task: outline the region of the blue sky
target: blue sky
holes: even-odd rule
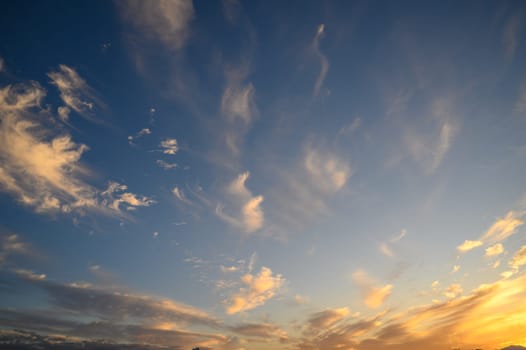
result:
[[[18,329],[76,339],[107,339],[115,342],[203,349],[390,349],[499,348],[513,344],[524,345],[526,239],[523,223],[526,212],[526,84],[525,5],[518,1],[365,2],[353,1],[131,1],[1,3],[0,82],[0,300],[2,333]]]

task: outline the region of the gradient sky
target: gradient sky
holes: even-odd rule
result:
[[[219,349],[497,349],[513,344],[526,346],[526,107],[526,1],[255,1],[1,1],[0,12],[0,328],[22,330],[77,339],[106,339],[114,342]]]

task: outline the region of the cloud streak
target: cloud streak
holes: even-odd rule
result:
[[[318,27],[312,43],[312,48],[315,55],[318,59],[320,64],[320,71],[316,80],[313,91],[313,96],[316,97],[318,96],[322,87],[327,74],[329,69],[329,62],[325,54],[321,51],[320,47],[320,43],[325,34],[325,25],[321,23]]]

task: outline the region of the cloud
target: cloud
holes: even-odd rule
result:
[[[385,255],[389,257],[393,257],[394,256],[394,252],[391,249],[387,243],[383,242],[379,244],[379,247],[380,251]]]
[[[259,274],[255,275],[248,273],[242,276],[241,280],[245,287],[240,288],[238,292],[233,295],[229,300],[226,308],[227,314],[233,314],[250,310],[265,304],[266,302],[274,297],[283,285],[285,281],[281,274],[274,274],[270,268],[266,267],[262,267]]]
[[[504,218],[498,218],[492,226],[485,232],[481,238],[482,241],[489,243],[494,243],[499,242],[504,240],[510,236],[516,233],[518,227],[524,224],[524,221],[521,220],[518,213],[511,211],[509,211]]]
[[[329,62],[327,58],[320,49],[320,42],[323,37],[325,33],[325,25],[321,23],[318,27],[312,43],[312,48],[315,55],[319,59],[320,67],[320,71],[314,86],[313,96],[316,97],[320,94],[319,93],[329,69]]]
[[[10,257],[13,256],[33,256],[38,255],[32,245],[22,240],[18,234],[0,235],[0,267],[5,264],[7,264]]]
[[[236,326],[230,327],[230,330],[238,334],[248,337],[264,338],[266,339],[277,338],[283,342],[287,340],[288,336],[287,332],[282,329],[276,325],[271,323],[246,323]]]
[[[257,231],[263,227],[264,221],[264,213],[261,205],[264,199],[263,195],[253,196],[251,191],[246,186],[246,182],[250,175],[249,171],[242,173],[227,186],[226,191],[231,198],[232,205],[240,209],[237,214],[231,215],[224,212],[224,206],[220,203],[216,208],[216,213],[221,219],[235,227],[239,228],[248,233],[252,233]]]
[[[473,249],[482,245],[483,245],[483,242],[482,241],[478,241],[466,240],[461,245],[457,246],[457,250],[462,253],[469,251]]]
[[[177,165],[178,164],[174,163],[167,162],[163,160],[156,160],[156,163],[157,165],[165,170],[168,170],[173,169],[177,167]]]
[[[496,256],[501,254],[504,252],[504,248],[502,244],[498,243],[496,244],[491,246],[485,249],[485,256],[488,257]]]
[[[65,65],[59,65],[58,71],[48,73],[49,78],[51,78],[53,84],[59,89],[61,98],[67,108],[72,110],[87,119],[93,122],[101,122],[95,117],[94,112],[96,108],[103,108],[104,106],[94,91],[78,73],[73,69]],[[63,109],[59,111],[59,115],[63,121],[67,121],[69,114],[69,110]]]
[[[161,140],[160,147],[162,148],[162,152],[165,154],[171,155],[175,155],[179,149],[177,140],[172,138],[173,139],[168,138],[162,141]]]
[[[520,218],[523,214],[512,211],[509,211],[505,216],[497,219],[479,239],[480,240],[474,241],[466,240],[463,244],[457,247],[457,250],[462,253],[483,245],[486,244],[493,244],[493,246],[486,248],[486,256],[499,255],[501,252],[497,254],[500,249],[503,249],[502,245],[497,243],[506,239],[517,232],[517,229],[525,222]]]
[[[134,141],[146,135],[150,135],[152,133],[150,128],[143,128],[134,135],[136,136],[129,135],[128,137],[128,141],[130,144],[134,144]]]
[[[53,120],[47,120],[41,117],[41,102],[45,95],[45,91],[39,84],[32,82],[13,86],[9,85],[0,90],[0,113],[2,120],[0,127],[0,190],[12,194],[21,204],[34,208],[36,212],[47,213],[59,212],[66,213],[74,211],[84,215],[86,209],[108,215],[122,215],[115,201],[108,205],[107,191],[101,192],[85,181],[92,172],[79,161],[88,148],[85,144],[76,144],[68,133],[56,133],[56,125]],[[127,203],[129,208],[153,204],[153,200],[126,192],[118,195],[118,203]]]
[[[33,83],[28,85],[8,86],[0,90],[0,112],[2,116],[2,122],[0,126],[0,157],[2,161],[0,167],[0,181],[1,189],[12,194],[22,203],[33,207],[40,212],[56,210],[68,211],[68,208],[79,206],[96,206],[94,189],[81,180],[81,176],[89,174],[88,170],[79,163],[80,157],[88,148],[84,145],[74,143],[68,134],[44,138],[50,131],[39,123],[33,114],[32,109],[38,108],[45,92],[38,84]]]
[[[454,265],[451,271],[451,274],[453,274],[459,271],[461,267],[459,266],[461,265]]]
[[[222,141],[226,144],[227,148],[230,152],[230,156],[235,158],[239,156],[241,152],[240,148],[245,135],[248,131],[259,114],[255,99],[255,86],[246,80],[249,72],[249,62],[245,61],[237,67],[229,67],[225,69],[226,82],[221,99],[220,109],[222,114],[226,117],[227,123],[222,126],[225,128],[221,132]]]
[[[349,315],[350,311],[347,307],[328,309],[311,314],[306,323],[309,329],[319,330],[323,330],[328,328],[342,320]]]
[[[522,113],[526,112],[526,83],[523,83],[518,92],[517,100],[516,100],[514,108],[514,112],[518,113]]]
[[[441,97],[432,99],[430,104],[426,106],[427,117],[423,119],[426,123],[415,123],[413,120],[404,124],[403,139],[410,155],[414,160],[421,165],[424,171],[428,174],[433,174],[440,166],[451,149],[455,137],[459,130],[459,122],[455,116],[454,103],[454,99],[449,97]]]
[[[249,125],[257,114],[257,110],[254,99],[255,89],[252,83],[247,83],[245,86],[235,80],[228,83],[224,90],[221,101],[221,112],[232,121],[238,120],[247,125]]]
[[[391,294],[393,286],[390,284],[383,286],[376,286],[374,280],[370,278],[366,272],[362,270],[358,270],[353,273],[352,277],[354,282],[360,287],[365,305],[370,308],[377,308],[381,306],[385,301],[387,297]]]
[[[127,191],[128,187],[125,185],[112,181],[108,185],[107,189],[101,193],[102,197],[104,198],[103,203],[108,205],[111,208],[119,212],[122,205],[127,211],[134,210],[138,207],[147,207],[152,205],[156,203],[153,199],[145,196],[141,196]]]
[[[160,0],[153,3],[146,3],[140,0],[129,0],[127,1],[119,1],[118,5],[125,20],[132,24],[141,36],[148,40],[154,40],[160,42],[167,48],[171,50],[177,50],[183,47],[189,35],[189,25],[194,16],[194,10],[192,0]]]
[[[305,155],[304,162],[305,168],[310,176],[312,183],[316,187],[322,192],[326,194],[332,194],[337,192],[343,188],[346,184],[348,179],[351,175],[351,167],[349,162],[340,158],[334,154],[327,152],[323,152],[317,149],[312,148],[308,148]]]
[[[512,258],[508,263],[509,266],[515,271],[517,271],[522,265],[526,265],[526,245],[524,245],[516,252]]]
[[[451,299],[457,297],[463,293],[463,289],[462,289],[461,285],[457,284],[451,284],[444,292],[444,294],[446,297]]]
[[[172,192],[177,199],[182,202],[186,204],[192,204],[192,201],[189,200],[185,194],[185,192],[181,189],[179,187],[175,186],[172,190]]]
[[[524,275],[514,279],[501,280],[491,284],[482,285],[462,297],[461,286],[453,284],[448,288],[452,297],[447,300],[413,308],[395,314],[382,313],[371,318],[357,319],[351,321],[347,318],[330,328],[317,334],[305,333],[298,341],[298,348],[307,350],[324,349],[339,349],[372,350],[376,349],[393,350],[413,350],[422,349],[437,350],[455,348],[467,349],[474,348],[497,349],[512,343],[522,343],[524,338],[523,328],[526,320],[526,280]]]
[[[26,280],[46,293],[49,301],[53,306],[65,311],[81,314],[87,317],[93,317],[118,322],[136,319],[150,324],[166,321],[171,321],[183,324],[197,324],[216,327],[220,324],[216,319],[204,311],[166,298],[159,298],[122,291],[100,288],[87,284],[62,284],[42,278],[28,278],[28,274],[18,273],[19,277]]]
[[[510,59],[514,57],[516,51],[519,44],[522,22],[522,16],[519,14],[515,14],[509,18],[504,27],[503,31],[502,40],[506,57]]]
[[[391,247],[392,244],[397,242],[404,238],[407,234],[407,230],[406,229],[402,229],[400,233],[396,236],[392,238],[387,242],[381,242],[379,246],[380,251],[385,255],[389,257],[394,257],[394,253]]]
[[[69,107],[65,106],[61,106],[57,108],[57,113],[59,117],[60,120],[65,123],[69,122],[69,117],[71,110]]]
[[[117,323],[106,320],[91,321],[87,320],[80,321],[57,317],[56,313],[50,315],[46,313],[33,311],[27,312],[16,310],[1,310],[0,323],[7,327],[26,330],[22,331],[0,331],[3,339],[9,339],[19,344],[24,344],[25,349],[44,349],[57,347],[101,349],[140,349],[147,350],[172,348],[177,349],[183,349],[179,344],[191,347],[201,347],[205,350],[209,346],[213,346],[218,349],[225,349],[224,347],[230,340],[222,334],[201,332],[193,332],[177,329],[163,329],[155,325],[142,325],[131,323]],[[27,330],[48,333],[48,335],[33,334]],[[6,336],[4,332],[12,332]]]

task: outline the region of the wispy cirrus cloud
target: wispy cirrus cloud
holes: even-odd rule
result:
[[[515,271],[513,272],[517,272],[521,266],[526,265],[526,245],[524,245],[517,251],[509,262],[508,265]]]
[[[316,332],[324,330],[334,325],[340,321],[344,319],[350,314],[350,310],[346,307],[338,308],[328,309],[311,314],[306,322],[306,326],[309,332]]]
[[[133,25],[139,36],[143,36],[147,39],[161,42],[167,48],[171,50],[177,50],[183,47],[189,35],[189,27],[190,23],[194,17],[194,8],[191,0],[161,0],[154,3],[148,3],[138,0],[128,0],[126,1],[118,1],[117,4],[124,19]]]
[[[320,43],[325,34],[325,25],[321,23],[318,27],[312,43],[312,49],[315,55],[318,59],[320,64],[320,71],[316,80],[313,91],[313,96],[316,97],[318,96],[323,85],[324,81],[329,69],[329,62],[325,54],[321,51],[320,47]]]
[[[488,257],[498,256],[504,252],[504,248],[502,244],[501,243],[497,243],[497,244],[491,246],[485,249],[485,256]]]
[[[227,314],[234,314],[250,310],[263,305],[269,300],[275,297],[285,282],[285,280],[281,274],[274,274],[270,268],[263,266],[258,274],[248,273],[242,276],[241,280],[244,285],[238,292],[231,296],[227,302],[226,309]]]
[[[481,241],[465,240],[461,245],[457,246],[457,250],[462,253],[469,251],[473,249],[482,245],[483,245],[483,242]]]
[[[227,186],[226,191],[231,199],[230,203],[237,208],[237,212],[234,211],[232,214],[227,213],[223,204],[219,204],[216,208],[216,213],[218,217],[235,227],[239,228],[248,233],[252,233],[262,228],[264,221],[264,213],[261,205],[264,199],[263,195],[254,196],[250,190],[246,186],[246,182],[250,175],[249,171],[242,173]]]
[[[31,244],[25,241],[17,234],[11,233],[13,234],[4,235],[0,236],[0,267],[3,265],[8,263],[10,257],[19,255],[26,256],[36,256],[36,251]]]
[[[65,105],[58,110],[60,118],[65,122],[68,122],[70,110],[73,110],[83,117],[93,122],[101,123],[102,121],[97,118],[95,114],[96,110],[105,108],[103,103],[97,95],[92,87],[88,85],[86,81],[72,68],[62,64],[58,66],[58,70],[48,73],[49,78],[52,80],[52,84],[56,86],[60,92],[60,96]]]
[[[389,284],[382,286],[378,286],[376,282],[363,270],[356,270],[352,276],[353,280],[356,284],[361,290],[362,295],[364,304],[368,307],[373,309],[378,308],[383,305],[385,301],[391,293],[394,285]]]
[[[351,174],[351,167],[348,161],[340,158],[334,154],[329,152],[324,152],[319,149],[309,147],[306,151],[304,161],[304,166],[311,178],[312,184],[322,192],[328,194],[332,194],[342,189],[346,184]]]
[[[399,234],[392,238],[387,241],[382,242],[379,244],[379,248],[382,253],[383,254],[389,257],[394,257],[395,255],[391,247],[402,239],[407,235],[407,231],[406,229],[402,229]]]
[[[509,17],[504,26],[502,34],[502,43],[504,48],[504,52],[507,58],[509,59],[513,58],[518,47],[520,40],[521,29],[522,23],[522,17],[520,13],[516,13]]]
[[[494,243],[502,241],[509,237],[517,232],[518,227],[519,227],[525,223],[521,218],[521,215],[518,213],[513,211],[509,211],[504,217],[498,218],[486,232],[482,235],[481,240],[490,243]]]
[[[492,244],[492,247],[488,247],[486,251],[487,256],[497,255],[502,253],[503,247],[499,242],[503,241],[517,232],[518,228],[525,223],[522,219],[523,213],[516,211],[509,211],[505,216],[499,218],[483,233],[479,239],[475,241],[467,240],[456,249],[460,252],[463,253],[483,245]],[[500,253],[496,253],[500,250]]]
[[[162,140],[160,144],[161,149],[162,153],[169,155],[174,155],[178,152],[179,148],[177,140],[174,138],[167,138],[163,140]]]
[[[152,132],[150,128],[143,128],[134,135],[129,135],[128,137],[128,141],[130,145],[133,145],[136,140],[146,135],[150,135]]]
[[[47,92],[37,83],[32,82],[13,86],[9,85],[0,89],[0,113],[2,120],[0,127],[0,190],[12,194],[21,204],[34,208],[36,212],[47,213],[59,212],[66,213],[74,211],[82,213],[88,210],[109,215],[122,215],[119,207],[107,201],[107,191],[102,192],[86,181],[91,175],[91,170],[80,161],[83,154],[88,150],[88,146],[76,143],[68,133],[54,131],[54,120],[41,118],[39,114],[42,110],[41,103]],[[129,208],[154,204],[146,197],[138,197],[130,192],[122,192],[116,199],[121,203],[127,203]]]

